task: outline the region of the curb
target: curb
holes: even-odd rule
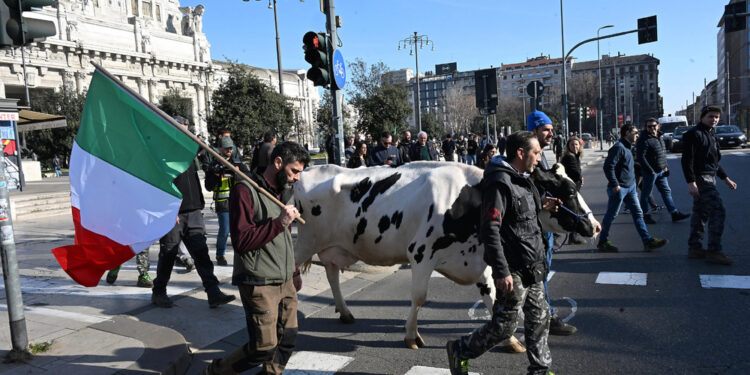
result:
[[[127,315],[119,315],[107,321],[89,326],[89,328],[121,336],[130,337],[143,343],[145,348],[144,353],[130,366],[126,369],[120,370],[113,374],[131,375],[138,374],[160,374],[171,375],[184,374],[190,365],[192,354],[184,337],[178,332],[172,329],[150,323],[138,321]]]

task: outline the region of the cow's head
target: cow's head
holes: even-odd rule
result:
[[[599,233],[601,226],[591,213],[590,209],[578,192],[575,183],[566,175],[562,165],[556,163],[551,170],[547,171],[536,168],[532,174],[532,178],[541,195],[546,193],[561,200],[565,208],[560,208],[555,214],[544,210],[540,217],[546,229],[558,233],[564,233],[575,232],[585,237],[592,237]]]

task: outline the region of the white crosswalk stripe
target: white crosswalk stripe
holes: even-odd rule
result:
[[[647,286],[647,273],[614,272],[600,272],[597,277],[596,282],[598,284],[630,285],[641,286]]]
[[[703,288],[722,288],[745,289],[750,289],[750,276],[724,275],[700,275],[700,283]]]
[[[404,375],[450,375],[450,369],[444,369],[431,367],[419,366],[414,366]],[[479,375],[479,373],[469,372],[470,375]]]
[[[301,351],[293,354],[286,367],[284,374],[293,375],[332,375],[345,367],[355,359],[352,357],[307,351]]]

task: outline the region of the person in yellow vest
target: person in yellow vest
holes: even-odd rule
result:
[[[229,234],[229,201],[230,191],[237,181],[235,173],[222,165],[218,160],[213,160],[206,172],[205,185],[206,190],[213,191],[214,208],[218,218],[219,228],[217,236],[216,251],[216,264],[220,266],[224,266],[228,264],[225,256],[227,239]],[[244,173],[249,173],[249,169],[245,165],[239,158],[233,157],[234,143],[230,137],[225,136],[220,139],[219,146],[219,152],[224,158],[237,167]]]

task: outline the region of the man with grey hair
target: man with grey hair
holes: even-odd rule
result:
[[[426,132],[420,131],[417,136],[417,140],[412,146],[409,155],[411,161],[439,161],[439,155],[435,146],[433,142],[428,140],[428,136]]]

